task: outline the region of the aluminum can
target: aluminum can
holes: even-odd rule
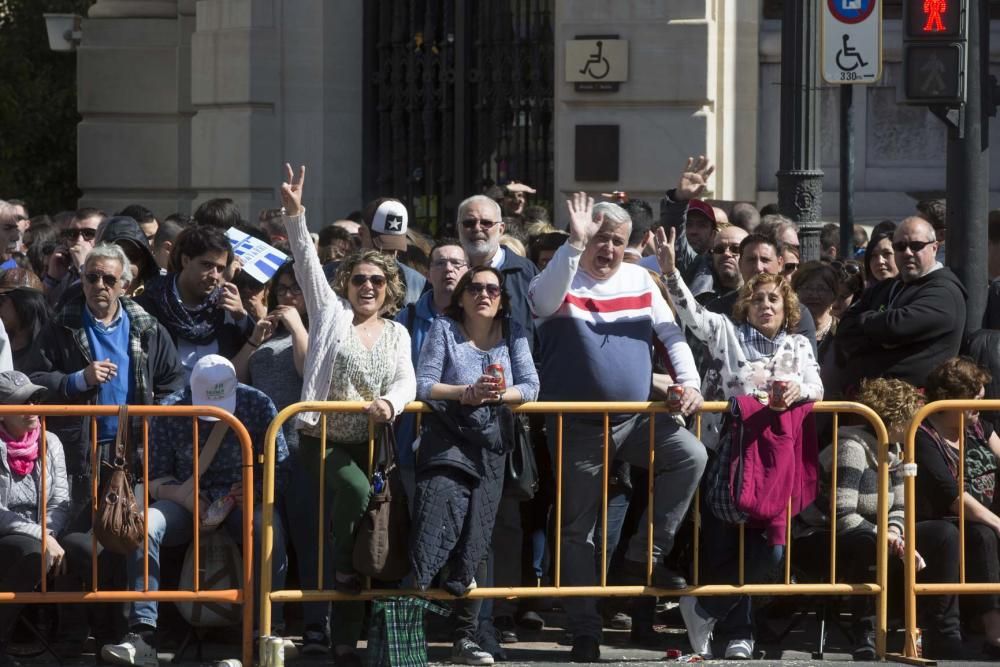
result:
[[[914,640],[916,655],[917,658],[921,658],[923,653],[922,644],[922,630],[916,627]]]
[[[683,652],[679,649],[668,649],[666,652],[665,658],[669,660],[678,660],[681,656]]]
[[[679,412],[681,409],[681,402],[683,398],[684,390],[684,386],[675,384],[669,386],[667,390],[667,397],[666,402],[668,409],[672,412]]]
[[[789,407],[785,403],[783,397],[785,392],[789,386],[789,382],[785,380],[773,380],[770,385],[769,406],[776,409],[786,409]]]
[[[268,667],[284,667],[285,663],[284,658],[284,639],[281,637],[271,637],[268,641],[268,648],[269,660]]]
[[[486,369],[486,374],[489,375],[498,380],[498,391],[502,392],[506,390],[505,376],[503,366],[500,364],[491,364]]]

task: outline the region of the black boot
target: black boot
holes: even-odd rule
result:
[[[853,661],[873,661],[877,659],[875,625],[873,617],[865,617],[854,624],[853,631],[855,644],[852,653]]]

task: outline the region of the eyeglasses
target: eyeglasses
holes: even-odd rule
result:
[[[461,221],[461,225],[468,230],[472,230],[478,225],[485,230],[489,230],[498,223],[498,221],[494,221],[478,219],[473,219],[469,218]]]
[[[101,281],[102,281],[105,287],[112,289],[117,285],[119,278],[110,274],[102,274],[94,272],[88,272],[84,276],[88,283],[94,285]]]
[[[85,241],[92,241],[96,238],[97,230],[89,228],[75,228],[63,230],[60,234],[60,237],[65,240],[71,242],[75,241],[78,237],[82,237]]]
[[[710,251],[714,254],[719,255],[725,254],[728,251],[730,255],[739,256],[740,254],[740,244],[720,244],[713,247]]]
[[[432,268],[441,269],[450,266],[458,269],[468,266],[466,261],[458,259],[439,259],[434,261],[430,264]]]
[[[861,267],[859,263],[851,261],[846,261],[836,260],[830,263],[832,267],[843,272],[849,276],[858,275],[861,271]]]
[[[484,291],[490,299],[495,299],[499,297],[501,293],[501,289],[499,285],[495,284],[489,284],[470,282],[465,287],[465,292],[473,296],[477,296]]]
[[[370,282],[375,289],[380,289],[384,288],[387,282],[385,276],[375,274],[371,275],[359,274],[351,275],[350,283],[354,286],[359,288]]]
[[[289,296],[298,296],[302,294],[302,291],[299,285],[295,284],[288,285],[282,284],[278,284],[275,288],[275,292],[278,297]],[[361,284],[364,284],[363,280]]]
[[[902,241],[898,242],[893,242],[892,246],[894,251],[898,253],[903,253],[907,248],[914,254],[915,254],[921,251],[927,246],[935,242],[936,241],[911,241],[907,242]]]

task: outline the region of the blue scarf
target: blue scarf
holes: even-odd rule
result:
[[[744,323],[737,325],[736,332],[741,347],[749,362],[772,358],[783,344],[787,335],[783,329],[772,339],[767,337],[748,323]]]

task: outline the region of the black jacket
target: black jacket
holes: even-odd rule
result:
[[[898,278],[882,281],[865,292],[860,300],[850,308],[839,323],[835,339],[835,363],[839,373],[834,390],[850,391],[862,378],[885,377],[901,379],[922,388],[930,371],[942,362],[958,354],[964,338],[966,314],[966,290],[955,275],[947,268],[939,268],[910,283],[904,283]]]
[[[500,272],[504,275],[504,285],[509,298],[510,310],[510,318],[522,327],[526,333],[530,348],[534,353],[535,345],[535,326],[528,302],[528,289],[532,279],[538,274],[538,269],[531,261],[507,249],[505,253],[505,260]]]
[[[486,466],[490,464],[491,455],[502,455],[505,450],[503,433],[512,431],[512,424],[504,432],[500,423],[512,419],[510,410],[503,410],[491,405],[476,407],[465,406],[455,401],[430,400],[426,402],[433,411],[422,419],[421,443],[417,453],[416,468],[418,472],[438,467],[448,467],[460,470],[475,479],[482,477]]]
[[[49,401],[58,404],[96,404],[98,389],[94,388],[71,396],[67,389],[70,375],[84,368],[93,361],[82,317],[85,302],[82,294],[66,304],[63,309],[43,330],[27,361],[24,371],[33,381],[49,390]],[[131,299],[123,297],[119,300],[130,319],[130,362],[144,374],[144,395],[131,399],[138,404],[151,405],[182,388],[184,384],[175,348],[164,328]],[[89,468],[85,454],[89,445],[88,428],[89,418],[53,418],[48,419],[50,428],[58,434],[64,445],[68,474],[84,474]],[[135,340],[142,351],[137,358],[133,352]]]

